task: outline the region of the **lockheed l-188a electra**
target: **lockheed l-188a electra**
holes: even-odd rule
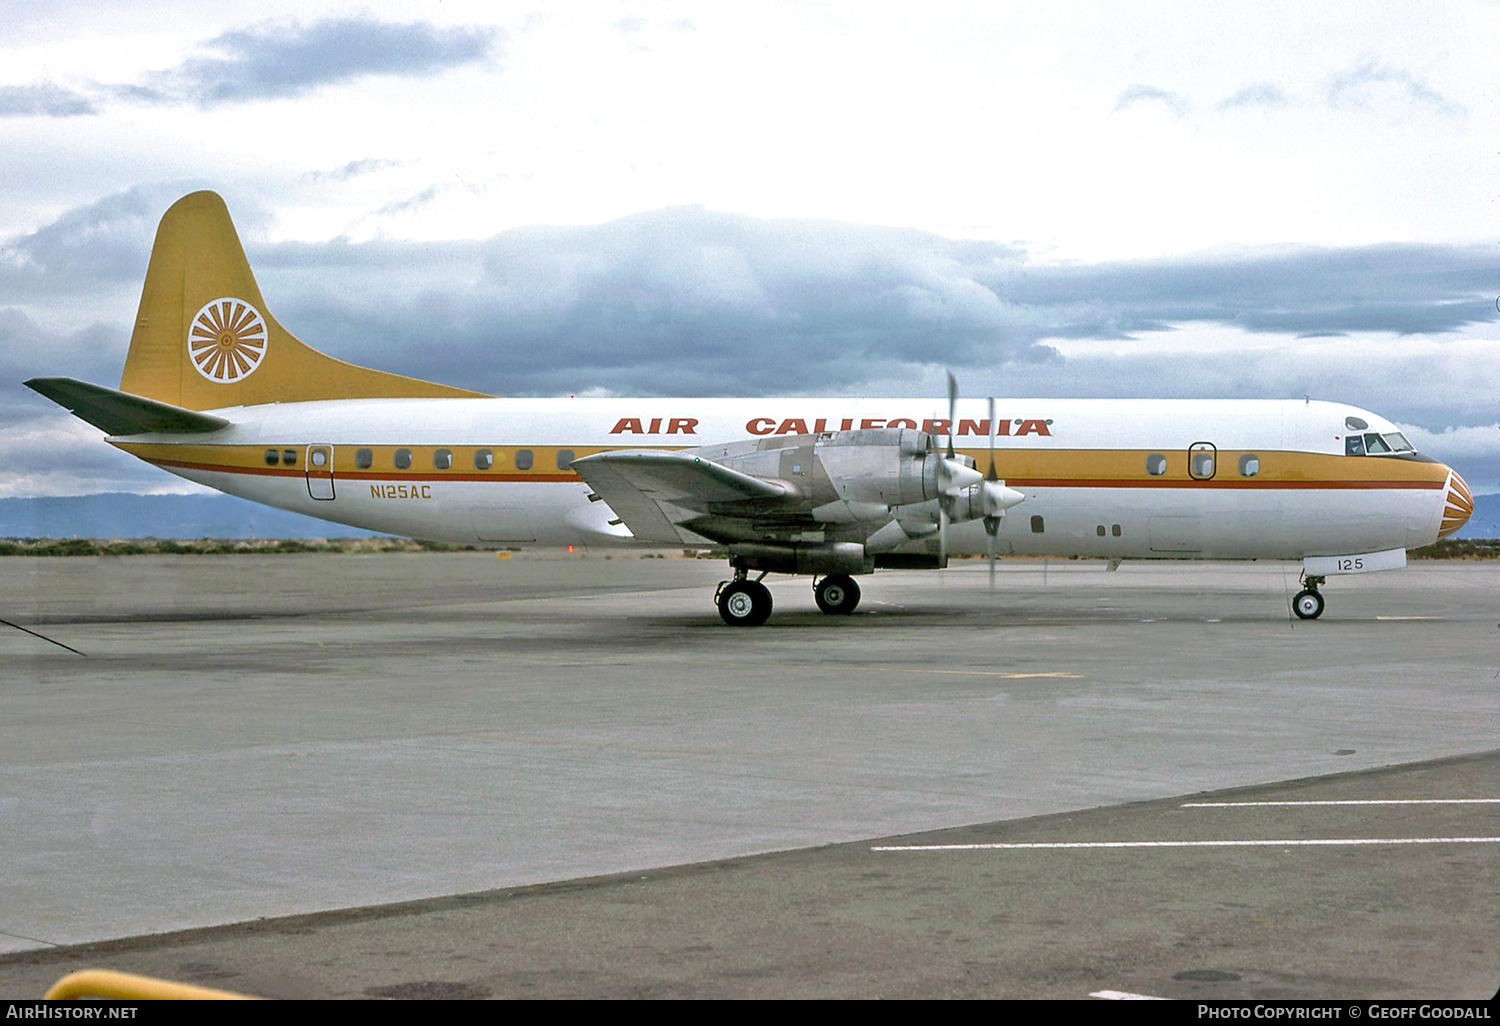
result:
[[[173,204],[159,226],[119,390],[65,378],[35,378],[26,384],[107,433],[110,444],[185,479],[263,504],[357,527],[433,541],[487,545],[665,545],[725,551],[734,574],[715,594],[719,613],[729,625],[763,624],[772,609],[767,573],[812,576],[818,608],[830,614],[853,613],[861,594],[854,578],[882,567],[940,568],[958,554],[1003,554],[1136,558],[1301,560],[1304,586],[1291,603],[1297,617],[1319,617],[1327,576],[1404,567],[1407,551],[1458,531],[1473,510],[1470,490],[1452,469],[1416,452],[1394,423],[1365,410],[1325,401],[959,399],[950,374],[945,418],[938,399],[508,399],[350,365],[305,346],[271,317],[221,197],[200,191]]]

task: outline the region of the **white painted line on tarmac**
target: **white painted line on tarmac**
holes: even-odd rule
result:
[[[1159,1001],[1170,1000],[1162,997],[1110,990],[1103,990],[1090,993],[1088,997],[1106,1000],[1142,1000]]]
[[[870,848],[876,852],[1059,849],[1179,848],[1202,847],[1342,846],[1367,845],[1406,845],[1500,843],[1500,837],[1433,837],[1429,838],[1344,838],[1320,839],[1206,840],[1060,842],[992,843],[937,845],[879,846]]]
[[[1220,808],[1286,806],[1368,806],[1391,805],[1440,805],[1463,804],[1500,804],[1500,798],[1457,798],[1453,799],[1397,799],[1375,800],[1310,800],[1286,801],[1206,802],[1183,803],[1182,808]]]
[[[1046,678],[1081,678],[1081,674],[1066,672],[1016,672],[917,668],[872,666],[859,669],[908,674],[976,675],[1013,679]]]

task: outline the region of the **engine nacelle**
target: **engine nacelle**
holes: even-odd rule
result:
[[[841,432],[818,438],[815,448],[819,462],[839,497],[846,502],[900,506],[922,502],[936,497],[939,492],[938,454],[925,433],[909,429],[875,429]]]
[[[810,574],[817,575],[840,574],[856,575],[870,572],[874,567],[862,544],[853,542],[799,544],[743,543],[729,545],[732,566],[748,570],[792,574]]]
[[[935,499],[946,490],[953,491],[957,479],[967,486],[974,462],[967,456],[946,460],[931,435],[914,429],[867,429],[823,433],[819,435],[782,436],[697,449],[693,452],[745,474],[787,482],[819,508],[838,501],[858,507],[851,516],[839,516],[832,510],[818,520],[870,520],[876,507],[908,506]]]

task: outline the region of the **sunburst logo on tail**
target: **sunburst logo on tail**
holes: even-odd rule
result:
[[[238,381],[253,373],[264,359],[268,343],[268,332],[264,317],[250,304],[233,296],[213,300],[203,306],[192,320],[188,336],[188,349],[190,360],[201,375],[211,382],[226,384]]]

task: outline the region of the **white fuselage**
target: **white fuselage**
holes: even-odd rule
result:
[[[900,399],[364,399],[275,404],[214,411],[233,423],[212,435],[112,438],[115,444],[190,480],[260,503],[366,529],[438,541],[500,546],[631,544],[635,539],[568,466],[569,459],[611,449],[688,448],[755,437],[885,427],[922,428],[945,442],[949,430],[943,401]],[[1439,537],[1452,472],[1413,453],[1350,454],[1350,435],[1397,432],[1395,425],[1371,413],[1341,404],[1310,401],[1005,399],[997,401],[995,459],[998,476],[1027,497],[1004,518],[996,542],[1001,553],[1174,558],[1298,558],[1421,546]],[[960,400],[952,430],[956,448],[987,468],[990,425],[984,400]],[[978,522],[955,525],[948,542],[952,553],[984,553],[987,540]]]

